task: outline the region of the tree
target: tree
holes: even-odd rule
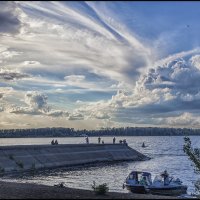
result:
[[[194,167],[194,169],[196,173],[200,173],[200,150],[196,148],[193,148],[191,142],[190,138],[188,137],[184,137],[185,144],[184,145],[183,150],[187,155],[192,162],[192,163]],[[194,185],[195,185],[195,190],[199,197],[200,193],[200,180],[197,180]]]

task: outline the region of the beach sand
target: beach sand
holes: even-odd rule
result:
[[[50,186],[42,185],[27,183],[20,183],[6,182],[0,181],[0,199],[174,199],[174,197],[165,196],[161,196],[148,194],[139,194],[125,193],[109,192],[105,195],[97,195],[91,190],[87,190],[71,188],[66,187],[62,188],[61,188],[54,186]]]

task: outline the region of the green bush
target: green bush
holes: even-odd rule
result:
[[[191,141],[189,137],[184,137],[184,142],[185,142],[183,147],[183,151],[186,153],[188,157],[192,162],[193,168],[194,166],[195,173],[200,174],[200,150],[198,149],[193,148],[192,145]],[[195,185],[195,193],[192,195],[194,195],[198,198],[200,198],[200,179],[199,179],[195,182],[194,187]]]
[[[109,190],[109,188],[107,184],[106,183],[98,185],[97,187],[94,181],[93,183],[92,188],[94,190],[95,194],[100,195],[105,195]]]

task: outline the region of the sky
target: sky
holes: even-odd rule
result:
[[[0,129],[55,127],[68,127],[78,129],[98,129],[102,128],[136,126],[141,127],[173,127],[200,128],[200,25],[199,21],[200,13],[200,2],[143,2],[111,1],[107,2],[101,1],[80,1],[74,2],[66,1],[0,1]]]

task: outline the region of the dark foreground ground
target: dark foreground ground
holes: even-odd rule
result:
[[[18,183],[4,182],[0,181],[0,199],[171,199],[175,197],[160,196],[147,194],[142,194],[120,193],[110,192],[106,195],[95,195],[93,191],[78,189],[70,188],[64,187],[66,188],[61,188],[53,186],[40,185],[25,183]]]

